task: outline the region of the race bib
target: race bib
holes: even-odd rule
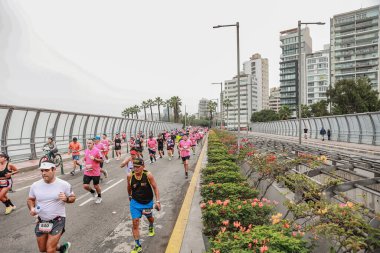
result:
[[[86,164],[86,170],[89,171],[93,170],[92,165],[93,164]]]
[[[0,187],[7,187],[8,185],[8,180],[4,179],[5,180],[0,180]]]
[[[147,215],[148,215],[152,214],[152,209],[143,209],[142,214]]]
[[[116,146],[120,146],[120,143],[116,143]]]
[[[53,223],[47,222],[40,222],[39,225],[39,232],[46,233],[52,232],[51,231],[53,227]]]
[[[185,146],[182,148],[186,149],[189,147],[187,146]]]

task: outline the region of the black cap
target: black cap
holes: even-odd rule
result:
[[[140,158],[137,158],[133,160],[133,166],[144,166],[144,160]]]

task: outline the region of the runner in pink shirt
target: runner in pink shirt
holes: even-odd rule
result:
[[[197,143],[196,143],[197,141],[195,135],[196,134],[191,134],[190,138],[192,151],[193,151],[193,155],[195,155],[195,148]]]
[[[104,174],[105,178],[109,177],[108,176],[108,173],[106,169],[103,169],[104,163],[104,155],[105,147],[100,141],[100,136],[96,136],[94,141],[95,141],[94,145],[100,152],[101,150],[101,155],[103,160],[102,161],[100,164],[100,172]]]
[[[150,135],[148,140],[147,141],[147,145],[149,153],[150,159],[150,163],[152,164],[153,162],[153,158],[155,162],[156,160],[156,154],[157,144],[157,140],[153,138],[153,135]]]
[[[188,137],[185,133],[185,136],[184,134],[181,141],[180,141],[178,146],[183,163],[184,164],[185,174],[186,180],[188,177],[188,161],[190,158],[191,141],[189,139],[188,141]]]
[[[95,203],[99,204],[102,202],[101,193],[101,189],[99,184],[100,178],[100,171],[101,169],[100,164],[103,160],[103,157],[101,151],[95,147],[93,140],[87,140],[87,148],[85,151],[85,155],[83,161],[85,166],[84,171],[83,184],[83,188],[91,193],[96,201]],[[90,187],[90,182],[93,181],[93,185],[95,190]]]
[[[104,147],[103,154],[105,158],[105,162],[108,163],[109,163],[109,159],[108,156],[110,144],[111,144],[109,139],[108,139],[106,134],[103,134],[102,137],[101,143],[102,143]]]

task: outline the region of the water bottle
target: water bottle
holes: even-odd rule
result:
[[[40,213],[41,209],[41,208],[38,204],[35,208],[35,213],[38,213],[36,214]]]

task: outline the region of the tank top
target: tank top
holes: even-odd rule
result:
[[[132,190],[132,198],[138,202],[142,204],[147,204],[153,200],[153,191],[151,185],[147,176],[148,171],[147,170],[143,170],[142,175],[140,180],[137,180],[134,171],[132,171],[132,175],[130,183]]]
[[[121,141],[122,143],[121,138],[115,138],[114,142],[115,140],[115,147],[120,147],[121,145]]]
[[[6,173],[7,174],[12,172],[8,169],[8,165],[9,163],[8,161],[4,169],[5,170],[0,171],[0,178],[5,177]]]

